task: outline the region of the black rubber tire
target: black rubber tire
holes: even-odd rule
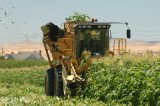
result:
[[[45,94],[48,96],[54,96],[54,69],[49,69],[46,71],[45,82]]]
[[[62,73],[62,67],[61,66],[57,66],[54,72],[54,83],[55,81],[54,86],[54,96],[56,96],[60,97],[64,96],[63,86]]]

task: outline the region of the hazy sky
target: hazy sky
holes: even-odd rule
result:
[[[3,44],[12,42],[23,41],[27,39],[37,41],[42,41],[42,32],[40,28],[43,25],[49,22],[52,22],[60,27],[63,22],[65,22],[65,17],[73,14],[73,12],[85,13],[92,17],[97,18],[99,22],[128,22],[130,28],[132,32],[132,39],[137,39],[149,41],[150,40],[160,40],[160,0],[0,0],[0,8],[1,6],[0,13],[0,40]],[[115,25],[114,23],[111,27],[113,37],[126,37],[126,31],[127,27],[124,25]],[[7,15],[5,17],[5,10]]]

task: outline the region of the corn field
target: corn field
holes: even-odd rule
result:
[[[88,106],[107,105],[118,105],[123,106],[130,105],[139,106],[137,105],[160,106],[160,55],[155,55],[147,53],[143,56],[131,55],[132,54],[122,56],[108,57],[93,58],[92,61],[91,67],[89,68],[90,72],[86,76],[87,80],[86,87],[84,91],[79,91],[75,97],[70,97],[68,94],[68,97],[60,98],[54,97],[56,98],[46,96],[44,90],[44,78],[46,70],[50,68],[47,62],[37,61],[32,62],[26,61],[27,62],[13,61],[0,61],[0,105],[28,105],[26,106],[35,105],[68,105],[76,105],[80,106],[84,105]]]

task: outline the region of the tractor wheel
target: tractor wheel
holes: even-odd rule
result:
[[[48,96],[54,96],[54,69],[48,69],[46,73],[45,80],[45,94]]]
[[[62,66],[57,66],[54,72],[54,96],[58,96],[59,97],[64,96],[63,87],[62,73]]]

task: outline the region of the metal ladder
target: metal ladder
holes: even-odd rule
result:
[[[126,39],[124,38],[115,38],[114,41],[113,49],[113,53],[115,53],[115,50],[117,50],[119,55],[123,55],[121,54],[126,53]],[[118,41],[118,48],[115,48],[116,41]]]

